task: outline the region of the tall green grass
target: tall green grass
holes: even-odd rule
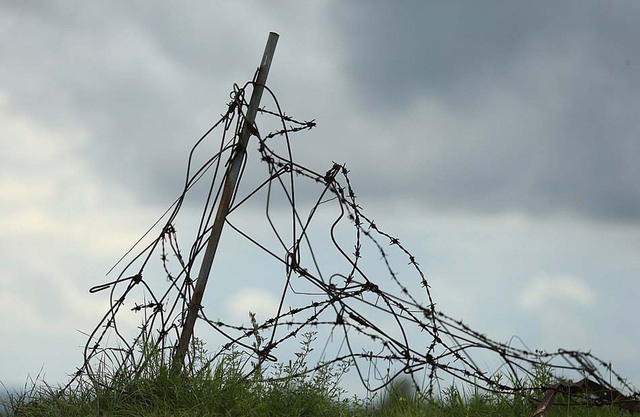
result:
[[[304,334],[300,350],[293,361],[276,365],[269,371],[270,379],[263,378],[268,369],[259,369],[246,378],[243,372],[251,358],[233,350],[214,364],[209,360],[201,343],[193,343],[192,358],[196,358],[199,366],[191,367],[187,375],[173,373],[162,353],[146,345],[141,351],[147,364],[143,372],[136,375],[127,371],[112,372],[106,367],[102,368],[96,380],[84,381],[61,393],[57,388],[32,382],[30,388],[20,393],[14,393],[4,400],[5,413],[11,416],[101,416],[140,416],[144,417],[219,416],[231,417],[272,416],[292,417],[427,416],[497,416],[514,417],[531,416],[535,408],[525,388],[520,395],[502,395],[485,393],[473,388],[446,387],[439,396],[430,397],[413,391],[401,381],[392,384],[384,395],[371,398],[349,397],[339,382],[349,368],[348,363],[335,367],[323,367],[315,373],[307,373],[307,358],[312,350],[313,334]],[[557,405],[546,415],[550,417],[591,416],[615,417],[631,415],[619,408]],[[536,374],[538,379],[551,377],[542,367]],[[539,381],[519,381],[534,386]]]

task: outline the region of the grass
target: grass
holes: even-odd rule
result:
[[[237,352],[230,353],[213,366],[207,359],[202,345],[194,345],[201,365],[187,376],[173,374],[159,352],[149,349],[142,351],[149,365],[141,375],[134,377],[125,373],[114,374],[104,370],[97,381],[82,383],[60,395],[54,387],[32,383],[31,388],[21,393],[13,393],[3,401],[7,416],[95,416],[104,417],[119,416],[170,417],[203,416],[246,417],[259,416],[308,417],[443,416],[495,416],[514,417],[531,416],[536,406],[524,396],[491,395],[474,390],[466,391],[453,386],[446,389],[436,398],[416,395],[399,383],[392,385],[383,398],[366,399],[348,398],[340,383],[341,378],[348,369],[348,364],[337,368],[326,367],[313,374],[305,374],[307,356],[311,351],[313,334],[306,334],[295,361],[274,366],[272,374],[276,377],[265,382],[260,371],[245,379],[242,372],[249,358]],[[594,416],[605,417],[630,416],[631,414],[616,407],[596,407],[557,405],[547,413],[548,417]],[[541,370],[539,378],[547,378],[548,374]]]

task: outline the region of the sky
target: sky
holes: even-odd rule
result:
[[[108,279],[104,274],[174,200],[181,190],[188,152],[199,136],[224,113],[232,86],[252,79],[270,30],[280,35],[268,82],[288,115],[317,122],[317,128],[295,138],[296,155],[300,162],[323,173],[334,161],[347,164],[361,206],[376,222],[401,240],[419,261],[428,278],[437,307],[495,340],[507,342],[515,334],[531,348],[588,350],[611,363],[636,386],[640,385],[640,333],[633,328],[640,311],[636,298],[640,291],[640,83],[640,6],[636,1],[496,2],[369,1],[261,2],[257,1],[127,2],[64,1],[0,1],[0,381],[6,386],[19,386],[38,375],[51,384],[62,383],[81,363],[81,346],[106,309],[106,298],[90,294],[87,289]],[[244,281],[221,287],[221,314],[245,316],[248,309],[267,314],[277,301],[267,282],[249,277]]]

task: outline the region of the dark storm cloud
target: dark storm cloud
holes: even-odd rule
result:
[[[640,220],[640,141],[638,137],[640,86],[640,54],[636,45],[640,25],[636,3],[576,2],[572,3],[404,2],[402,8],[391,2],[334,3],[329,17],[311,13],[303,6],[215,3],[201,2],[196,8],[159,1],[153,8],[125,1],[95,3],[51,1],[42,6],[25,1],[2,5],[2,88],[11,106],[43,123],[79,125],[87,130],[90,141],[82,151],[97,172],[143,199],[168,204],[182,188],[186,158],[192,144],[223,112],[232,84],[252,77],[269,30],[282,32],[271,78],[289,114],[318,120],[318,129],[299,148],[315,170],[327,170],[332,160],[347,163],[357,180],[358,194],[369,199],[409,199],[438,209],[477,212],[515,210],[538,214],[563,212],[601,219]]]
[[[637,29],[639,7],[634,3],[612,5],[607,3],[589,2],[486,2],[450,1],[446,2],[414,1],[403,2],[402,8],[392,2],[374,1],[365,3],[346,3],[335,7],[335,20],[344,36],[352,82],[356,84],[363,97],[382,107],[395,107],[410,104],[414,96],[427,93],[459,98],[456,94],[469,95],[468,88],[482,88],[481,83],[506,77],[512,69],[514,62],[531,43],[539,41],[552,43],[561,42],[569,36],[588,37],[593,44],[593,52],[610,61],[611,67],[619,67],[627,59],[640,58],[634,41]]]
[[[437,208],[470,211],[523,210],[534,214],[562,212],[609,220],[640,220],[640,186],[636,180],[640,175],[640,50],[635,43],[640,35],[640,15],[637,3],[556,2],[451,2],[406,2],[401,6],[387,2],[349,3],[335,8],[335,15],[345,41],[348,76],[360,104],[379,119],[393,121],[425,100],[444,108],[454,124],[468,126],[473,131],[436,131],[423,120],[414,122],[419,128],[399,134],[396,156],[384,155],[389,168],[387,176],[380,172],[380,163],[369,164],[378,168],[368,174],[380,180],[364,184],[370,192],[389,198],[411,195]],[[433,136],[450,133],[447,138]]]

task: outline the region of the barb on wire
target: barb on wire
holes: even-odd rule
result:
[[[250,247],[252,252],[243,254],[244,259],[256,258],[278,272],[268,280],[279,289],[279,300],[273,314],[262,322],[252,315],[252,324],[212,318],[206,305],[200,309],[198,337],[204,339],[210,336],[220,344],[209,361],[215,361],[234,349],[254,359],[245,371],[249,376],[272,361],[283,360],[293,351],[298,336],[310,331],[325,339],[316,364],[299,372],[310,373],[327,366],[348,362],[360,384],[368,391],[380,390],[402,375],[410,377],[418,389],[437,390],[441,381],[458,380],[491,392],[513,393],[524,388],[519,382],[534,377],[541,365],[555,372],[574,372],[604,387],[637,399],[640,394],[606,363],[588,352],[561,350],[546,352],[496,342],[436,308],[427,278],[414,255],[396,237],[382,230],[360,207],[346,167],[336,162],[320,173],[295,162],[289,135],[315,127],[315,121],[299,121],[285,114],[272,91],[266,88],[275,109],[259,109],[261,123],[253,126],[257,149],[256,163],[263,169],[254,186],[238,187],[227,220],[227,231]],[[197,264],[211,228],[214,210],[220,199],[223,176],[244,121],[246,107],[245,90],[253,85],[250,81],[241,87],[235,85],[226,112],[196,143],[190,153],[182,192],[166,213],[118,263],[121,269],[118,278],[91,288],[90,293],[109,290],[109,308],[90,335],[85,345],[83,362],[70,383],[83,378],[108,386],[98,375],[108,365],[114,374],[143,375],[148,365],[140,352],[150,345],[170,361],[193,291]],[[186,248],[177,231],[189,230],[185,207],[194,208],[194,201],[202,206],[194,235]],[[260,213],[260,228],[246,222],[246,213]],[[209,141],[217,131],[217,152],[210,156]],[[493,369],[483,369],[478,363],[491,364]],[[187,355],[187,365],[198,359]],[[240,176],[248,169],[246,160]],[[151,234],[161,225],[156,237]]]

